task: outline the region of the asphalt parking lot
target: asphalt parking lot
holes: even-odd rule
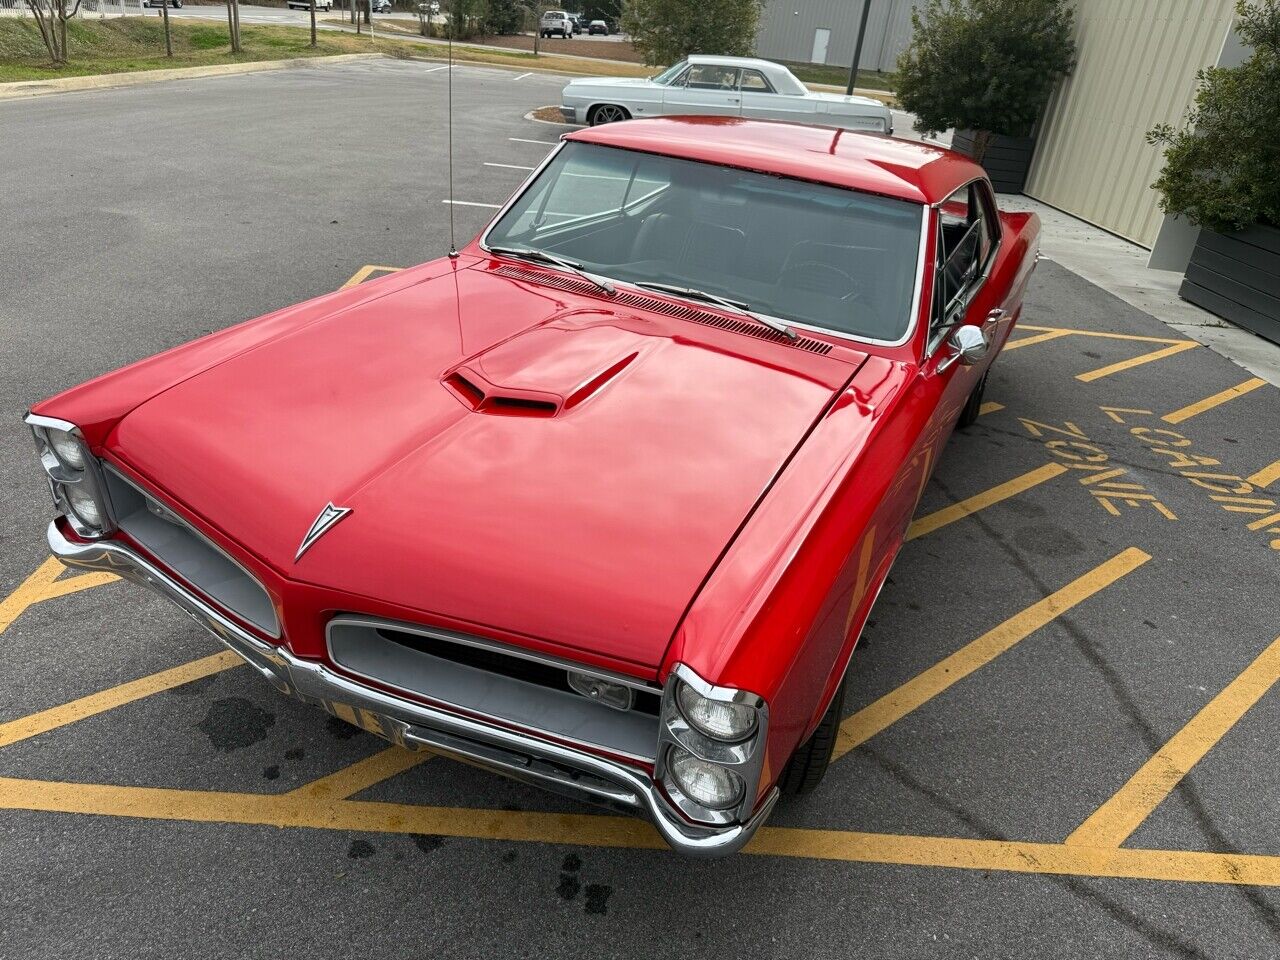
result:
[[[102,575],[62,573],[43,545],[50,506],[21,416],[34,400],[197,335],[448,251],[444,71],[437,65],[387,60],[0,102],[8,171],[43,170],[0,194],[0,349],[0,854],[0,957],[329,956],[1258,957],[1280,955],[1279,697],[1271,685],[1280,674],[1280,393],[1047,259],[1035,273],[1016,337],[994,367],[979,423],[952,438],[860,647],[837,761],[818,793],[780,808],[746,853],[722,862],[686,862],[662,848],[653,830],[442,759],[414,756],[276,693],[164,601]],[[560,90],[559,78],[461,65],[454,74],[455,218],[459,243],[472,236],[550,147],[559,129],[521,118]]]

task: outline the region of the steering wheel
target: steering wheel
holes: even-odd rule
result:
[[[780,278],[780,284],[786,278],[794,276],[800,283],[792,282],[785,285],[798,286],[817,292],[823,292],[829,288],[842,288],[849,291],[838,298],[843,302],[860,300],[863,291],[860,282],[850,274],[824,261],[814,260],[803,260],[787,265]],[[804,278],[809,278],[809,282],[804,282]]]

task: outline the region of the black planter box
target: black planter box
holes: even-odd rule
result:
[[[1034,137],[1013,137],[991,134],[984,157],[979,162],[987,173],[997,193],[1021,193],[1024,188],[1035,145]],[[957,130],[953,136],[950,148],[973,158],[976,130]]]
[[[1182,298],[1203,308],[1274,343],[1280,344],[1280,228],[1256,225],[1243,231],[1223,235],[1206,229],[1201,230],[1179,293]]]

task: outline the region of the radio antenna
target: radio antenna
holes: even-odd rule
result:
[[[447,133],[449,212],[449,258],[455,260],[459,257],[455,241],[452,136],[452,77],[453,63],[452,44],[456,11],[452,2],[449,7],[448,40],[447,97]]]

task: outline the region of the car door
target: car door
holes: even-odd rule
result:
[[[663,114],[668,115],[711,115],[736,116],[740,113],[741,97],[738,87],[738,67],[715,64],[696,63],[690,65],[681,76],[666,88],[663,97]]]
[[[990,282],[1000,248],[1000,225],[988,183],[978,180],[959,189],[938,206],[934,216],[936,254],[933,267],[933,297],[926,351],[917,383],[919,398],[933,408],[921,439],[921,490],[970,395],[984,376],[1012,321],[1003,302],[1002,284]],[[956,348],[964,327],[988,346],[983,356],[970,362]]]
[[[811,121],[813,116],[813,106],[805,97],[778,93],[763,73],[758,69],[744,68],[740,71],[739,87],[741,99],[741,115],[755,119],[788,120],[799,122]]]

